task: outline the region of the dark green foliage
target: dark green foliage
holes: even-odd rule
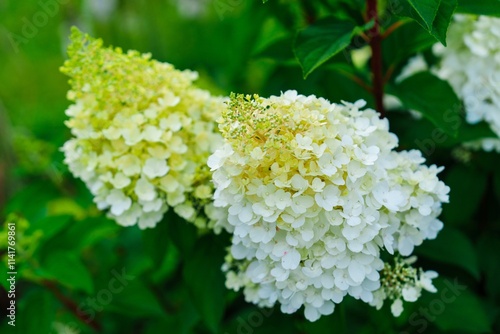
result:
[[[58,333],[63,325],[80,333],[222,333],[268,334],[283,333],[396,333],[500,333],[500,159],[498,154],[460,149],[463,142],[494,136],[487,123],[466,124],[462,104],[448,84],[427,71],[419,73],[399,83],[394,80],[412,55],[423,52],[431,65],[430,49],[435,42],[446,43],[446,34],[453,12],[500,16],[499,0],[426,0],[378,1],[383,35],[395,23],[404,23],[382,40],[382,63],[387,92],[400,98],[402,106],[387,113],[391,130],[399,136],[400,149],[420,149],[430,163],[446,166],[440,177],[451,187],[450,203],[443,206],[444,227],[435,240],[426,241],[415,250],[421,267],[439,272],[436,294],[424,293],[416,303],[406,303],[404,314],[394,319],[387,304],[379,311],[349,297],[332,314],[310,324],[301,314],[283,315],[278,306],[264,310],[246,302],[241,294],[226,289],[221,268],[229,241],[228,234],[214,235],[208,231],[199,231],[170,211],[155,229],[122,228],[97,210],[86,187],[70,175],[58,149],[70,135],[64,124],[68,84],[59,71],[70,26],[76,23],[106,43],[152,53],[154,58],[200,72],[198,84],[216,94],[257,93],[266,96],[295,88],[302,94],[314,94],[336,102],[363,99],[374,109],[370,55],[362,61],[354,60],[351,51],[364,51],[374,22],[366,19],[365,1],[331,0],[263,0],[227,0],[193,1],[208,4],[197,16],[180,16],[174,1],[119,1],[109,16],[92,10],[89,0],[59,1],[9,1],[0,3],[0,220],[14,219],[17,225],[16,332],[2,312],[0,332],[30,334]],[[55,3],[55,10],[46,23],[29,31],[34,15],[45,11],[44,3]],[[9,291],[7,268],[3,260],[0,266],[0,285]],[[407,109],[419,110],[424,119],[415,119]]]

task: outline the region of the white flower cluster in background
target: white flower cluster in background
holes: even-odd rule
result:
[[[439,275],[434,271],[424,271],[421,269],[416,269],[411,266],[416,260],[415,256],[405,259],[398,257],[394,258],[394,267],[387,263],[384,264],[384,268],[380,274],[381,287],[373,293],[373,299],[369,304],[379,309],[383,306],[384,301],[388,299],[392,301],[391,310],[394,316],[397,317],[403,312],[403,300],[409,302],[415,302],[421,295],[423,289],[433,293],[438,292],[431,281]]]
[[[222,141],[215,122],[225,105],[223,99],[213,97],[207,92],[192,85],[198,74],[190,71],[177,71],[172,65],[151,60],[149,55],[131,51],[124,53],[119,48],[115,49],[102,47],[102,41],[93,39],[74,28],[72,35],[72,42],[68,49],[69,58],[61,70],[70,77],[71,88],[67,97],[75,103],[66,110],[69,119],[66,123],[73,136],[64,146],[65,161],[73,175],[83,180],[93,195],[99,210],[109,209],[108,215],[122,225],[127,226],[138,224],[140,228],[155,227],[169,207],[173,207],[177,215],[204,228],[207,224],[212,194],[211,175],[206,163],[208,157]]]
[[[435,54],[441,58],[434,71],[441,78],[449,82],[459,97],[463,100],[466,112],[466,119],[468,123],[475,124],[481,121],[486,121],[496,135],[500,137],[500,18],[484,16],[462,15],[455,15],[454,19],[449,28],[446,48],[440,44],[436,44],[433,49]],[[486,138],[466,145],[473,148],[482,148],[487,151],[495,150],[500,153],[500,138]]]
[[[306,318],[313,321],[334,311],[334,306],[347,295],[368,303],[374,303],[374,294],[381,286],[379,273],[385,266],[379,255],[382,250],[407,256],[426,239],[434,239],[443,225],[437,218],[441,211],[441,204],[448,201],[449,188],[436,177],[442,168],[423,165],[424,159],[419,151],[396,152],[397,137],[388,131],[388,122],[371,109],[360,110],[365,102],[334,104],[322,98],[299,95],[294,91],[288,91],[279,96],[273,96],[267,99],[256,96],[233,96],[219,126],[226,143],[208,159],[215,187],[214,206],[228,211],[228,228],[233,234],[232,245],[224,267],[227,274],[226,286],[238,290],[242,287],[247,301],[268,308],[279,302],[283,313],[294,313],[304,305]]]
[[[176,6],[180,16],[189,19],[199,18],[205,16],[210,8],[212,4],[210,0],[170,0]]]
[[[417,54],[408,60],[407,64],[405,66],[401,71],[399,75],[395,78],[395,83],[399,83],[412,76],[417,73],[428,70],[429,68],[422,54]]]

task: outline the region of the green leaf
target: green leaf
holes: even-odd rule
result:
[[[475,124],[470,124],[464,121],[460,124],[459,130],[458,143],[460,143],[477,140],[487,138],[493,138],[498,137],[492,130],[490,125],[486,122],[482,122]]]
[[[13,194],[7,203],[6,212],[20,212],[28,221],[33,222],[47,216],[47,204],[52,200],[59,196],[58,192],[54,185],[42,178],[34,180]],[[26,203],[30,203],[30,205],[26,205]]]
[[[436,294],[428,293],[424,293],[418,303],[421,305],[415,313],[410,316],[410,321],[415,324],[420,323],[427,323],[428,320],[432,321],[442,331],[447,331],[447,333],[490,333],[491,327],[487,312],[480,299],[471,291],[469,287],[459,282],[457,278],[443,278],[439,277],[433,281],[438,291]]]
[[[441,0],[408,0],[408,2],[423,21],[428,30],[431,30],[433,25],[434,20],[436,17]]]
[[[276,334],[277,332],[282,333],[304,333],[313,334],[312,332],[298,330],[297,321],[293,321],[291,315],[283,314],[279,309],[279,305],[272,308],[259,307],[247,303],[244,308],[238,308],[236,313],[231,313],[232,318],[231,318],[224,322],[224,327],[219,333],[231,333]],[[336,328],[334,333],[343,334]],[[319,321],[330,317],[322,317]],[[326,331],[322,333],[329,333],[332,331]]]
[[[83,249],[97,242],[114,235],[120,230],[120,226],[103,216],[99,216],[97,217],[91,217],[81,220],[74,221],[59,232],[54,234],[42,245],[41,250],[42,255],[49,254],[55,249],[69,251],[79,252]]]
[[[481,268],[484,273],[485,283],[485,287],[489,296],[496,299],[496,301],[500,301],[500,282],[498,278],[500,277],[500,267],[498,264],[498,258],[493,254],[500,254],[500,249],[499,236],[494,234],[489,233],[486,235],[482,236],[478,242],[477,249]]]
[[[136,277],[128,275],[126,271],[112,270],[110,280],[116,280],[117,283],[114,284],[115,291],[114,292],[109,289],[110,283],[102,289],[99,292],[96,297],[99,303],[99,293],[104,294],[102,291],[108,291],[108,294],[111,298],[106,297],[105,302],[101,303],[106,310],[135,317],[154,316],[163,317],[165,313],[155,294]]]
[[[452,168],[445,177],[445,182],[450,188],[450,202],[443,207],[443,217],[447,223],[457,225],[470,223],[473,214],[477,211],[482,199],[486,188],[487,180],[487,175],[474,169],[465,167],[461,165],[457,165]]]
[[[32,234],[36,230],[41,230],[43,233],[43,238],[47,240],[63,229],[72,219],[73,217],[69,215],[62,215],[58,216],[53,216],[45,217],[31,224],[27,232],[27,233]]]
[[[500,2],[497,0],[458,0],[458,5],[457,12],[462,13],[466,13],[480,15],[484,15],[500,17]]]
[[[165,217],[167,225],[168,230],[168,234],[172,242],[176,246],[180,253],[185,255],[190,254],[196,242],[197,238],[197,230],[195,226],[191,223],[189,223],[179,217],[172,212]]]
[[[461,232],[449,226],[445,226],[436,239],[427,241],[420,247],[416,248],[417,254],[430,259],[444,263],[450,264],[463,269],[470,273],[474,278],[479,279],[480,275],[479,266],[477,255],[473,245],[469,239]]]
[[[18,330],[10,333],[18,332],[17,333],[29,334],[52,333],[52,324],[55,319],[56,313],[54,307],[54,301],[52,296],[49,292],[42,290],[35,290],[23,297],[22,302],[21,300],[22,305],[17,305],[18,311],[17,309],[16,322],[15,320],[16,327],[10,327]],[[29,321],[23,321],[23,319],[29,319]],[[9,322],[12,319],[7,318]]]
[[[409,57],[430,47],[436,43],[435,38],[427,32],[417,23],[413,21],[404,24],[387,37],[382,43],[384,64],[387,68],[392,65],[397,65]]]
[[[47,254],[41,263],[41,267],[44,273],[50,278],[71,289],[80,290],[89,294],[93,293],[94,289],[92,278],[86,267],[85,267],[80,259],[74,254],[62,251],[57,251],[52,253]]]
[[[498,171],[494,174],[493,179],[494,192],[496,196],[497,202],[499,202],[500,204],[500,171],[496,170]]]
[[[329,333],[333,327],[335,330],[335,334],[347,334],[346,317],[345,311],[346,305],[344,304],[337,304],[332,315],[328,316],[324,316],[314,322],[307,321],[297,324],[303,333],[314,334]]]
[[[354,75],[363,79],[363,74],[353,70],[353,67],[346,64],[338,63],[325,66],[325,76],[321,82],[324,87],[335,87],[335,89],[327,89],[323,96],[331,101],[342,101],[340,100],[355,101],[361,99],[367,101],[368,107],[375,107],[372,94],[365,90],[357,83],[353,79]],[[342,82],[341,86],[338,82]]]
[[[191,297],[202,318],[208,327],[213,333],[217,333],[224,313],[226,289],[224,283],[225,279],[221,269],[225,253],[224,250],[225,246],[220,237],[216,237],[211,234],[202,238],[197,242],[196,250],[187,260],[184,267],[183,276],[190,292]]]
[[[180,261],[180,256],[179,252],[175,246],[168,240],[167,245],[166,254],[160,263],[159,266],[154,268],[155,269],[151,276],[152,282],[156,283],[160,283],[174,274]]]
[[[170,333],[183,334],[191,334],[196,332],[194,328],[200,320],[200,316],[187,295],[182,301],[182,303],[176,303],[177,312],[174,314],[169,314],[165,317],[160,318],[153,321],[148,322],[147,328],[144,334]]]
[[[446,46],[446,39],[447,31],[453,15],[457,6],[457,0],[446,0],[442,1],[438,9],[438,12],[432,26],[430,33],[444,45]]]
[[[156,267],[159,267],[162,263],[167,251],[170,241],[167,239],[168,233],[167,221],[163,220],[156,225],[154,229],[149,228],[142,231],[142,235],[143,245],[146,253],[150,256],[154,263]]]
[[[318,21],[299,32],[296,37],[294,45],[294,52],[302,68],[304,78],[325,62],[341,51],[349,45],[353,36],[363,30],[369,29],[373,25],[372,21],[362,27],[357,27],[354,21],[334,18],[327,18]]]
[[[255,54],[255,58],[267,58],[271,59],[275,61],[284,62],[293,61],[296,65],[296,60],[291,48],[293,44],[293,39],[290,37],[286,37],[277,40],[271,43]]]
[[[457,0],[447,0],[443,1],[437,0],[424,0],[426,1],[418,0],[408,0],[410,5],[405,5],[403,2],[402,10],[398,15],[409,17],[416,21],[431,35],[444,45],[446,45],[446,33],[454,12],[457,6]]]
[[[460,116],[459,112],[461,103],[448,82],[440,79],[429,72],[424,71],[416,74],[406,79],[398,85],[387,87],[388,92],[398,97],[406,108],[419,111],[436,126],[446,133],[454,137],[458,136],[458,125],[456,121]]]

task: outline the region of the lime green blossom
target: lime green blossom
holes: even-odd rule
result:
[[[224,99],[212,96],[206,91],[196,88],[192,83],[197,77],[197,72],[176,70],[171,64],[163,63],[150,59],[150,54],[141,54],[136,51],[123,52],[120,48],[103,47],[102,40],[91,38],[74,28],[68,48],[69,58],[60,70],[70,77],[71,89],[68,93],[68,99],[74,102],[65,113],[70,117],[66,122],[73,136],[62,148],[65,154],[65,162],[73,174],[84,181],[91,192],[99,209],[108,209],[108,215],[122,225],[127,226],[138,224],[140,228],[154,227],[169,207],[173,207],[177,214],[201,227],[205,227],[209,219],[204,209],[209,205],[212,192],[211,175],[205,161],[221,141],[215,122],[224,107]]]
[[[37,248],[40,240],[43,234],[39,229],[31,233],[28,232],[30,228],[30,222],[23,217],[15,213],[11,213],[7,217],[6,221],[0,230],[0,253],[4,253],[1,259],[7,266],[9,258],[15,259],[17,263],[22,263],[31,259]],[[9,255],[10,253],[6,251],[15,247],[15,255]],[[9,241],[9,236],[13,237],[13,239]]]

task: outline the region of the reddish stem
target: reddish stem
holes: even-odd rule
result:
[[[383,105],[384,83],[382,68],[382,59],[381,44],[382,38],[380,34],[380,26],[377,8],[377,0],[367,0],[367,18],[374,21],[374,26],[369,30],[370,44],[371,50],[372,50],[371,67],[373,78],[373,93],[377,110],[380,114],[381,119],[385,117],[385,110]]]

